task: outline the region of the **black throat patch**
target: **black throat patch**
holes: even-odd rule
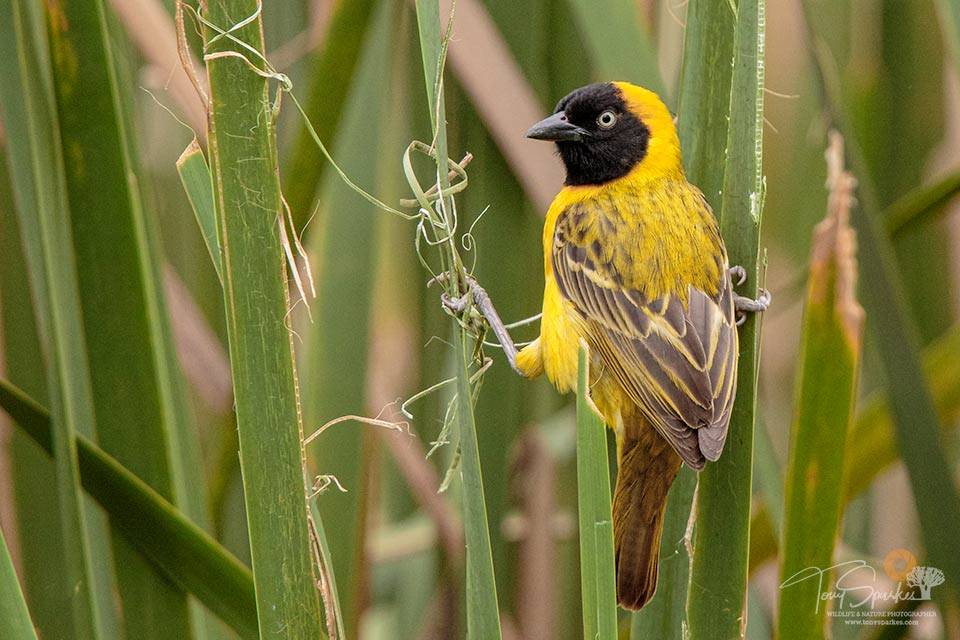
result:
[[[624,176],[646,156],[650,134],[648,127],[628,109],[620,90],[612,83],[599,83],[586,86],[576,90],[561,100],[554,113],[565,112],[569,121],[587,130],[591,136],[580,141],[561,141],[556,143],[566,169],[565,184],[570,186],[603,184]],[[613,111],[616,116],[616,123],[607,130],[599,125],[598,118],[607,110]]]

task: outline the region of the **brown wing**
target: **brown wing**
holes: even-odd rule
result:
[[[641,290],[625,288],[615,261],[594,260],[590,247],[584,246],[585,234],[571,227],[570,216],[561,215],[556,226],[552,255],[553,270],[561,294],[572,303],[585,322],[589,343],[629,396],[683,459],[694,468],[701,469],[707,460],[716,460],[722,452],[734,396],[736,377],[737,339],[730,279],[723,270],[716,297],[692,286],[687,286],[687,304],[677,295],[666,295],[654,300],[646,300]],[[621,236],[616,241],[629,244],[629,239]]]

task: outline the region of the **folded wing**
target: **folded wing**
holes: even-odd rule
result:
[[[561,294],[570,301],[585,323],[590,345],[629,396],[687,464],[698,469],[721,454],[726,436],[736,383],[737,338],[730,278],[723,271],[716,295],[711,295],[689,284],[683,291],[648,300],[639,288],[625,286],[631,279],[618,272],[615,261],[596,260],[596,244],[586,245],[584,231],[572,227],[577,224],[576,217],[560,215],[555,230],[552,258],[554,274]]]

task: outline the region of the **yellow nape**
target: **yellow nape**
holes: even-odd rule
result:
[[[646,156],[625,178],[633,181],[679,173],[683,173],[679,140],[673,118],[669,110],[657,94],[645,88],[626,82],[618,81],[613,83],[621,92],[628,107],[649,129],[650,135]]]

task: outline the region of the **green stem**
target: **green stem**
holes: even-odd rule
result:
[[[221,30],[231,30],[232,39],[206,30],[206,50],[211,102],[209,142],[222,253],[226,313],[239,438],[241,467],[261,637],[281,633],[290,639],[312,639],[325,636],[309,537],[302,442],[303,434],[291,335],[287,325],[290,305],[285,264],[279,234],[282,215],[275,134],[275,121],[269,81],[252,69],[263,65],[243,43],[261,54],[265,48],[257,0],[218,0],[209,2],[205,18]]]
[[[455,322],[452,326],[455,345],[455,374],[457,378],[457,421],[460,429],[461,469],[463,496],[464,528],[467,548],[466,561],[467,635],[476,640],[498,640],[501,636],[498,601],[476,431],[473,390],[470,383],[469,358],[473,352],[467,332]],[[447,136],[442,76],[443,52],[438,0],[416,0],[416,8],[426,89],[434,138],[433,145],[436,155],[438,188],[441,194],[449,188]],[[441,199],[446,218],[448,239],[441,247],[441,260],[450,277],[446,285],[449,292],[458,296],[464,275],[462,262],[456,248],[453,228],[449,223],[454,204],[452,195]]]
[[[577,453],[576,457],[580,558],[581,596],[583,616],[583,636],[585,640],[615,638],[617,626],[616,586],[613,531],[611,513],[611,489],[605,423],[595,412],[589,399],[589,368],[587,348],[581,344],[578,359],[578,377],[576,411]]]
[[[724,452],[720,459],[701,472],[693,546],[694,550],[687,612],[691,638],[742,638],[744,624],[749,551],[753,440],[756,412],[757,365],[759,352],[759,317],[753,314],[739,329],[740,348],[736,397]],[[764,186],[761,167],[763,114],[764,0],[740,0],[737,10],[733,68],[729,101],[729,122],[720,225],[731,264],[742,265],[748,275],[746,286],[739,289],[742,295],[757,297],[759,275],[759,238]]]

